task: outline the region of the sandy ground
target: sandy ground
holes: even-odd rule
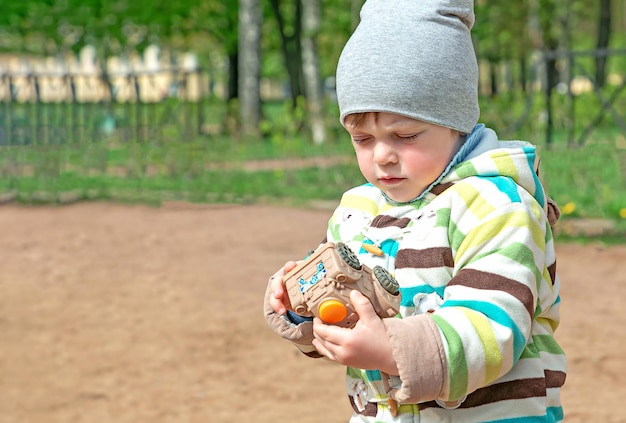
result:
[[[158,208],[91,203],[54,208],[0,206],[0,423],[249,422],[297,422],[345,422],[351,410],[343,393],[343,367],[323,361],[307,359],[269,331],[261,314],[262,297],[267,277],[287,259],[300,257],[321,240],[330,211],[254,206],[196,206],[174,204]],[[563,397],[568,422],[626,422],[626,410],[621,402],[626,396],[626,315],[623,311],[626,294],[626,247],[559,245],[559,268],[562,281],[562,324],[557,335],[569,356],[570,369]]]

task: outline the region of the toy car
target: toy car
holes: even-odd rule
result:
[[[327,242],[284,276],[283,279],[292,309],[296,314],[306,317],[316,316],[326,323],[351,328],[357,323],[358,315],[350,301],[350,292],[356,289],[369,299],[378,315],[382,318],[395,316],[399,310],[401,295],[398,282],[387,270],[380,266],[376,266],[372,269],[360,263],[359,259],[346,244]]]

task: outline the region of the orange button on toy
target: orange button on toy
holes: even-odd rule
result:
[[[341,322],[347,315],[347,309],[343,303],[335,299],[330,299],[325,301],[320,304],[318,310],[320,319],[327,323],[333,324]]]

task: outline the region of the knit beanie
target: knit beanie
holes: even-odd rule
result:
[[[336,73],[336,87],[342,125],[347,114],[373,111],[394,113],[457,130],[469,134],[479,118],[478,93],[478,68],[470,33],[474,21],[473,0],[367,0],[361,10],[361,21],[341,52]]]

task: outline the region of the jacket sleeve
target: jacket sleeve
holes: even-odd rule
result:
[[[399,386],[392,386],[388,395],[400,403],[416,403],[436,399],[440,397],[446,383],[447,369],[447,360],[442,340],[437,327],[428,314],[422,314],[401,319],[393,318],[383,319],[392,347],[393,354],[399,373],[399,377],[402,382]]]
[[[293,322],[285,315],[281,315],[275,312],[270,305],[269,300],[271,294],[270,283],[275,276],[272,276],[267,286],[264,298],[264,316],[270,328],[280,336],[285,339],[293,343],[301,352],[310,357],[315,358],[323,357],[317,351],[312,344],[313,338],[313,325],[312,321],[305,321],[297,324]]]

